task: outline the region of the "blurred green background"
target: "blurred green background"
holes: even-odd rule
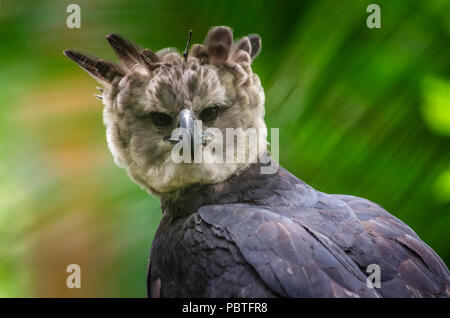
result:
[[[169,46],[184,50],[188,29],[193,29],[193,43],[202,42],[208,29],[215,25],[230,25],[237,37],[256,32],[262,36],[263,50],[252,66],[260,76],[266,92],[266,118],[268,127],[280,127],[280,163],[305,181],[324,192],[352,194],[373,200],[407,223],[450,265],[450,16],[449,1],[376,1],[381,7],[381,29],[366,28],[367,5],[375,1],[142,1],[132,0],[72,1],[18,1],[0,0],[0,297],[145,297],[145,274],[150,245],[161,215],[159,202],[130,181],[125,172],[116,167],[107,149],[101,115],[101,103],[94,97],[96,82],[61,53],[66,48],[81,49],[109,59],[116,59],[103,36],[113,31],[128,36],[143,46],[156,50]],[[66,288],[66,265],[78,263],[82,270],[82,289]],[[81,29],[68,29],[66,7],[74,2],[81,6]]]

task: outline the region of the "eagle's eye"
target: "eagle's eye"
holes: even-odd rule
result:
[[[205,109],[201,112],[199,118],[203,121],[207,122],[212,121],[216,119],[219,113],[219,107],[217,106],[213,106]]]
[[[151,114],[151,118],[153,122],[156,126],[162,127],[169,126],[172,122],[172,117],[164,113],[156,112],[155,112]]]

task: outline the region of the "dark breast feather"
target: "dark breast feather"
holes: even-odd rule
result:
[[[254,270],[245,260],[236,245],[231,239],[226,231],[222,231],[216,227],[211,226],[203,221],[197,213],[185,217],[172,220],[164,218],[152,245],[152,249],[147,278],[148,295],[152,297],[252,297],[265,298],[278,296],[267,287]]]

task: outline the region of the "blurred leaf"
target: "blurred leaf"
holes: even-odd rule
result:
[[[424,102],[422,106],[425,121],[434,132],[443,135],[450,136],[450,81],[437,78],[427,78],[424,82],[423,88]]]

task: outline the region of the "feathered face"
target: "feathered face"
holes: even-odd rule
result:
[[[126,169],[133,180],[153,194],[160,195],[182,189],[193,184],[219,182],[247,167],[249,163],[257,160],[260,155],[266,152],[266,128],[264,122],[264,92],[257,75],[252,72],[250,65],[260,50],[261,44],[259,35],[251,35],[234,42],[231,30],[226,27],[214,27],[207,35],[203,45],[195,44],[187,56],[182,56],[171,49],[164,49],[155,53],[147,49],[142,50],[137,45],[114,34],[106,36],[122,63],[118,65],[69,50],[63,52],[104,86],[102,93],[104,122],[106,126],[108,146],[117,164]],[[174,162],[173,151],[181,137],[173,133],[176,128],[185,128],[192,145],[197,144],[201,148],[214,149],[213,154],[220,148],[223,153],[223,162],[213,162],[210,151],[202,152],[200,163]],[[238,151],[234,151],[233,161],[225,160],[229,145],[233,146],[244,139],[245,159],[237,158]],[[258,135],[245,134],[249,127],[258,130]],[[209,132],[214,130],[223,134],[221,139]],[[237,129],[227,138],[227,128]],[[189,148],[192,157],[197,149]]]

